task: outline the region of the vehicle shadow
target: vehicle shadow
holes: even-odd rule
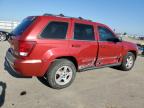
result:
[[[33,78],[31,77],[26,77],[22,76],[14,71],[6,61],[5,59],[4,64],[4,69],[12,76],[16,78]]]
[[[46,86],[51,88],[47,81],[48,80],[44,77],[37,77],[37,78],[40,82]]]
[[[125,72],[123,71],[118,67],[116,66],[112,67],[109,67],[109,68],[117,70],[120,72]]]
[[[7,86],[5,85],[7,84],[1,81],[0,82],[0,107],[2,107],[5,101],[5,97],[6,89]]]

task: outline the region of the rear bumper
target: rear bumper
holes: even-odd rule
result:
[[[43,62],[41,61],[43,60],[37,60],[39,59],[35,60],[36,59],[28,60],[18,59],[13,56],[10,51],[9,49],[6,54],[6,58],[5,56],[6,61],[12,69],[13,71],[23,76],[29,76],[27,77],[38,76],[43,76],[44,72],[45,74],[45,69],[47,69],[43,66],[45,66]]]

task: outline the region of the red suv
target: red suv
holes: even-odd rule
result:
[[[64,88],[68,86],[72,83],[76,76],[76,72],[99,68],[104,67],[114,67],[126,71],[130,70],[134,65],[137,55],[137,46],[129,42],[123,41],[117,37],[113,31],[106,25],[95,22],[81,18],[66,17],[63,15],[56,15],[46,14],[42,16],[30,16],[24,19],[19,26],[12,31],[9,39],[8,40],[11,46],[8,50],[6,54],[6,61],[15,72],[19,73],[24,76],[33,76],[42,77],[46,79],[48,84],[53,88],[58,89]]]

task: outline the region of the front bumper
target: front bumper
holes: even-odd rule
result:
[[[44,69],[44,65],[42,61],[43,60],[33,60],[35,59],[29,60],[25,60],[17,58],[13,56],[10,50],[8,50],[6,54],[6,58],[5,56],[6,61],[9,65],[13,71],[23,76],[29,76],[27,77],[38,76],[42,76],[44,72],[45,68]]]

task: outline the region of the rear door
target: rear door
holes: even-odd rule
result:
[[[79,66],[79,69],[90,67],[94,66],[94,65],[96,58],[98,47],[98,45],[96,39],[95,32],[95,28],[93,24],[91,23],[87,23],[80,21],[75,20],[72,24],[72,29],[73,33],[72,40],[70,46],[71,51],[71,55],[73,55],[77,58]]]
[[[113,32],[108,28],[103,26],[99,26],[98,28],[99,38],[99,50],[98,57],[96,65],[99,66],[114,64],[119,63],[119,61],[122,55],[122,46],[121,42],[116,42],[108,40],[110,39],[117,38]]]

